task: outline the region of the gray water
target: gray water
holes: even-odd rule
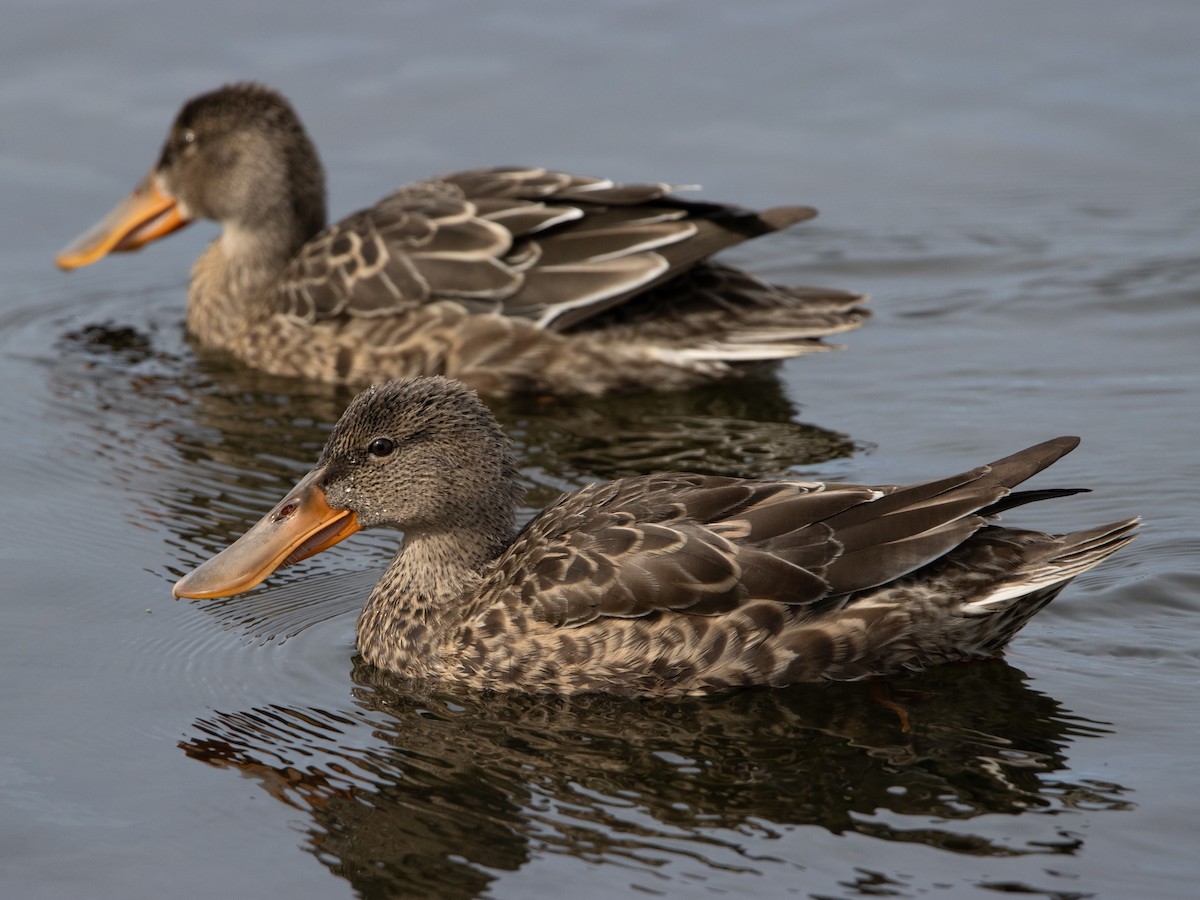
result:
[[[0,413],[4,509],[0,530],[0,892],[10,897],[528,897],[697,896],[1192,897],[1196,881],[1200,567],[1197,563],[1200,251],[1200,7],[1193,2],[732,2],[516,3],[110,2],[7,0],[0,37]],[[172,580],[252,523],[310,464],[349,393],[260,377],[198,358],[181,333],[188,266],[214,232],[210,225],[68,276],[52,269],[52,254],[126,192],[149,165],[181,101],[237,78],[264,80],[291,96],[326,157],[334,212],[346,213],[408,180],[480,164],[540,164],[622,179],[704,184],[703,196],[751,205],[811,202],[822,217],[727,256],[775,280],[870,292],[876,316],[838,352],[793,361],[754,383],[678,396],[562,404],[516,401],[497,407],[524,461],[530,509],[588,479],[664,467],[890,483],[954,472],[1061,433],[1081,434],[1084,444],[1037,484],[1093,487],[1092,493],[1021,510],[1011,522],[1064,530],[1142,514],[1143,537],[1073,585],[1020,635],[1004,661],[941,669],[886,685],[912,727],[859,685],[803,688],[686,702],[407,697],[353,664],[353,612],[390,550],[389,535],[363,535],[239,600],[188,604],[170,599]]]

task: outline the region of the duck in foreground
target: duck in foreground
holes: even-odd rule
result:
[[[537,168],[497,168],[467,171],[409,185],[327,228],[324,173],[313,144],[289,103],[280,94],[256,84],[235,84],[195,97],[178,112],[155,165],[129,197],[55,258],[64,270],[84,266],[113,251],[132,251],[199,218],[215,219],[224,229],[194,266],[188,298],[187,327],[202,345],[232,353],[241,363],[276,374],[351,385],[421,374],[450,375],[495,396],[522,391],[595,395],[615,390],[680,389],[737,375],[758,364],[831,348],[820,337],[857,328],[866,316],[862,296],[843,291],[771,285],[739,270],[707,261],[712,254],[750,238],[774,232],[817,214],[811,207],[789,206],[757,212],[674,197],[668,184],[621,184]]]
[[[1012,488],[1073,450],[1079,439],[1059,437],[961,474],[907,487],[758,480],[671,473],[626,478],[569,492],[517,531],[518,470],[500,425],[472,391],[444,378],[423,378],[372,387],[355,398],[333,430],[316,468],[242,538],[175,584],[176,597],[213,598],[245,592],[279,568],[324,550],[359,529],[388,526],[404,530],[402,546],[369,598],[357,622],[357,646],[370,664],[419,680],[481,688],[569,693],[595,691],[640,695],[696,694],[734,687],[863,677],[994,655],[1069,582],[1131,541],[1136,518],[1062,536],[989,525],[996,513],[1025,503],[1079,492],[1053,489],[1012,493]]]

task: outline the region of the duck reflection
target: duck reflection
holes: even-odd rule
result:
[[[1103,735],[1104,727],[1072,716],[1054,700],[1026,686],[1024,674],[1001,661],[945,667],[885,684],[892,696],[881,703],[876,685],[844,684],[742,692],[714,698],[666,702],[495,695],[420,697],[368,666],[355,666],[354,709],[333,711],[274,706],[198,719],[181,747],[192,758],[251,776],[274,797],[308,814],[308,849],[363,896],[410,895],[465,897],[482,893],[500,872],[517,870],[539,855],[566,854],[586,861],[649,868],[678,853],[691,862],[759,869],[774,837],[789,827],[807,826],[983,856],[1075,853],[1083,842],[1060,816],[1076,805],[1117,811],[1130,806],[1120,785],[1062,779],[1066,749],[1076,739]],[[1025,816],[1020,833],[997,822],[997,816]]]
[[[798,411],[774,369],[766,368],[736,382],[684,392],[575,399],[524,397],[488,401],[526,463],[532,487],[553,492],[589,480],[665,470],[682,470],[750,477],[772,477],[849,455],[858,448],[846,435],[797,421]],[[238,469],[253,468],[255,481],[276,472],[256,468],[276,457],[309,468],[333,425],[357,391],[249,372],[209,356],[193,359],[180,346],[174,349],[160,331],[110,323],[89,325],[66,334],[58,343],[67,358],[51,370],[58,396],[82,414],[95,409],[122,413],[135,428],[141,420],[162,421],[164,405],[176,415],[175,447],[186,462],[219,461]],[[294,466],[286,466],[288,479],[294,477]]]
[[[519,457],[530,471],[541,474],[559,486],[669,470],[747,477],[780,477],[796,470],[850,455],[858,448],[846,435],[795,421],[799,413],[774,373],[764,373],[736,384],[707,387],[681,394],[650,394],[582,400],[532,401],[525,398],[488,403],[517,447]]]

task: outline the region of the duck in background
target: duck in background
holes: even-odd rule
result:
[[[127,199],[55,258],[64,270],[88,265],[110,252],[135,250],[201,217],[217,221],[223,230],[194,265],[188,298],[187,328],[203,346],[229,352],[243,363],[272,374],[354,385],[413,375],[448,375],[492,396],[521,392],[594,395],[623,390],[674,390],[737,376],[762,363],[833,348],[820,338],[859,327],[866,316],[862,296],[839,290],[772,285],[708,258],[723,249],[815,216],[810,206],[783,206],[760,212],[678,198],[669,184],[622,184],[538,168],[492,168],[457,173],[407,186],[327,228],[324,171],[313,143],[286,98],[264,86],[243,83],[226,86],[186,102],[172,125],[156,164]]]

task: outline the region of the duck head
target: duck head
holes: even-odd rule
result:
[[[431,377],[392,382],[370,388],[355,398],[335,426],[315,468],[238,541],[181,579],[172,590],[176,598],[213,598],[239,594],[259,584],[275,570],[317,554],[362,529],[385,526],[402,529],[407,537],[468,533],[483,539],[469,542],[495,552],[511,539],[518,496],[517,468],[500,425],[474,392],[450,378]]]
[[[257,84],[235,84],[195,97],[183,106],[171,127],[155,165],[128,196],[95,225],[56,255],[56,264],[67,270],[85,266],[112,252],[132,251],[179,229],[200,217],[222,223],[227,235],[264,235],[287,246],[289,255],[326,225],[324,175],[315,147],[288,101],[276,92]]]

